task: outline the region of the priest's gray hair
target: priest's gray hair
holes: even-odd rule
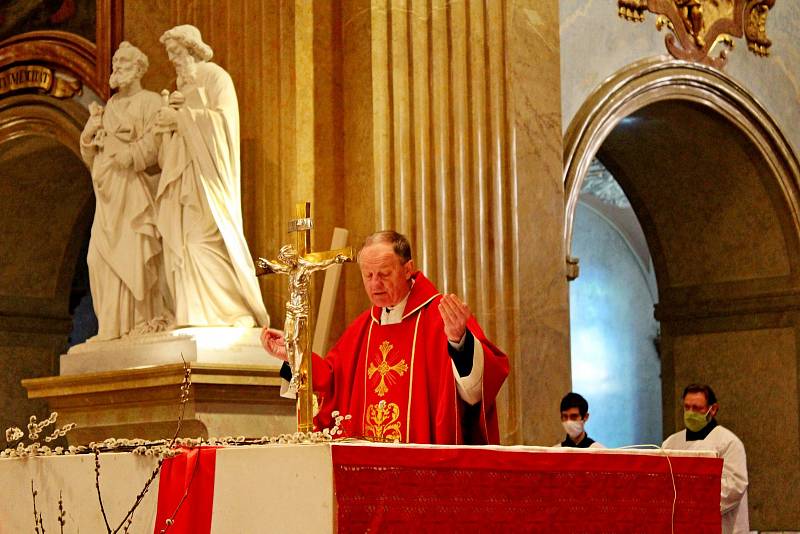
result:
[[[404,264],[412,259],[411,246],[409,240],[402,234],[393,230],[383,230],[369,235],[365,240],[361,248],[362,249],[374,244],[384,243],[389,244],[393,247],[394,253],[401,259]]]
[[[186,24],[177,26],[167,31],[159,38],[159,42],[165,44],[167,40],[173,40],[185,47],[192,56],[201,61],[209,61],[213,56],[213,50],[209,45],[203,42],[199,29],[192,25]]]
[[[149,61],[147,56],[137,47],[127,41],[122,41],[114,54],[112,60],[119,55],[125,55],[135,62],[140,74],[144,74],[149,67]]]

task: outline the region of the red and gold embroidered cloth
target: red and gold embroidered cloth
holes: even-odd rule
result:
[[[466,404],[458,395],[438,304],[441,297],[431,282],[418,272],[406,305],[401,323],[393,325],[380,325],[380,308],[374,307],[361,314],[347,329],[325,358],[313,357],[313,387],[322,400],[320,410],[315,422],[319,428],[331,427],[333,410],[353,418],[343,427],[348,436],[384,441],[448,444],[476,444],[499,443],[495,398],[508,373],[509,366],[507,356],[488,340],[473,317],[466,325],[482,348],[484,354],[482,401],[473,407]]]
[[[675,533],[720,532],[719,496],[722,461],[708,451],[671,451],[669,459],[657,451],[583,451],[534,447],[486,447],[397,445],[354,443],[322,443],[193,449],[167,461],[133,516],[129,534],[159,534],[174,519],[166,534],[202,534],[284,532],[460,532],[603,532],[607,533],[644,532],[667,533],[671,531],[674,477],[676,496],[674,520]],[[59,500],[67,512],[65,532],[103,532],[107,530],[97,500],[86,497],[96,495],[95,458],[91,454],[0,459],[0,533],[31,532],[31,484],[37,492],[37,505],[47,532],[58,532]],[[126,516],[156,464],[156,458],[120,453],[100,454],[102,495],[106,514],[114,529]]]
[[[480,532],[617,533],[628,532],[671,533],[673,523],[673,499],[675,495],[674,533],[720,533],[719,501],[722,459],[676,456],[668,458],[656,452],[651,454],[564,452],[531,452],[522,450],[459,447],[445,448],[358,446],[333,446],[332,453],[339,532]]]

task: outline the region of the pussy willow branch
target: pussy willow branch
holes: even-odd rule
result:
[[[180,401],[178,419],[175,432],[169,441],[167,447],[171,449],[180,431],[185,412],[185,406],[188,401],[191,382],[191,369],[181,353],[184,369],[184,374],[180,389]],[[159,474],[163,464],[164,458],[162,457],[146,482],[144,488],[137,496],[136,500],[117,528],[113,530],[113,534],[115,534],[120,531],[129,519],[131,519],[134,513],[148,492],[151,484]]]
[[[160,531],[160,534],[165,534],[173,524],[178,513],[184,502],[188,496],[191,487],[196,474],[199,468],[201,457],[200,450],[198,450],[197,458],[194,465],[191,476],[184,493],[172,514],[165,522],[165,528]]]
[[[45,534],[43,523],[42,514],[37,512],[36,503],[36,497],[38,493],[35,489],[33,480],[31,480],[31,490],[32,494],[33,504],[34,526],[36,534]]]
[[[184,417],[186,403],[188,402],[191,383],[191,369],[187,363],[182,353],[180,355],[183,362],[184,370],[184,374],[181,385],[180,392],[181,392],[180,397],[179,411],[177,425],[174,433],[172,437],[169,441],[169,447],[171,448],[178,436],[181,428]]]
[[[61,490],[59,493],[59,502],[58,500],[59,510],[58,520],[60,527],[60,534],[64,534],[65,517],[66,513],[63,506],[63,498]]]
[[[105,511],[102,497],[100,489],[100,472],[99,449],[97,448],[94,449],[95,463],[95,468],[96,490],[103,519],[105,523],[108,534],[112,532],[109,524],[107,516]]]

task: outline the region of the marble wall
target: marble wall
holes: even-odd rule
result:
[[[549,444],[554,431],[561,425],[551,414],[570,384],[568,291],[562,233],[563,225],[563,202],[561,120],[559,96],[561,85],[559,70],[558,1],[509,1],[505,18],[507,50],[506,54],[508,126],[509,130],[510,170],[516,181],[516,193],[505,208],[511,214],[515,253],[511,260],[518,279],[513,297],[517,307],[516,344],[510,383],[513,412],[518,414],[513,426],[515,442]]]
[[[781,319],[775,316],[770,319],[763,317],[757,322],[750,318],[740,319],[734,331],[720,331],[707,323],[694,328],[683,328],[676,332],[668,350],[675,365],[674,397],[678,400],[686,383],[701,381],[712,384],[720,404],[717,421],[737,434],[746,446],[749,482],[750,527],[759,530],[796,530],[800,522],[800,472],[800,431],[797,413],[798,383],[797,312]],[[682,411],[676,402],[671,413],[664,413],[678,429],[682,426]],[[787,318],[795,326],[782,326]]]
[[[505,2],[378,0],[346,3],[342,15],[344,101],[344,116],[345,192],[354,180],[361,204],[374,209],[371,220],[358,219],[346,206],[345,219],[375,228],[395,228],[411,236],[418,266],[444,291],[457,293],[471,305],[491,338],[509,353],[513,371],[500,400],[501,433],[505,442],[546,442],[556,424],[546,423],[567,385],[569,360],[566,351],[566,288],[562,255],[522,254],[522,250],[559,250],[562,188],[560,177],[561,144],[559,116],[557,2]],[[350,302],[363,306],[363,298],[348,293],[347,312],[355,311]]]
[[[656,16],[648,13],[643,23],[633,23],[617,17],[617,0],[561,0],[560,8],[561,65],[563,125],[565,131],[587,97],[607,78],[620,69],[643,58],[668,54],[664,42],[665,33],[655,29]],[[796,152],[800,150],[800,49],[796,37],[800,31],[800,3],[791,1],[778,1],[770,11],[767,20],[767,35],[773,42],[769,58],[761,58],[749,52],[744,39],[736,39],[725,71],[754,95],[776,121]]]
[[[80,129],[88,114],[84,110],[70,102],[57,102],[35,95],[18,95],[0,99],[0,166],[3,170],[3,178],[0,182],[0,282],[0,407],[0,428],[25,425],[30,415],[47,416],[44,402],[29,402],[20,381],[25,378],[48,376],[58,372],[57,355],[65,350],[71,323],[69,312],[70,289],[78,252],[88,232],[94,205],[89,174],[78,154],[77,140]]]

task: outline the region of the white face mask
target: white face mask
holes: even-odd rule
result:
[[[574,421],[569,420],[567,421],[563,421],[562,425],[567,434],[574,440],[583,433],[584,429],[584,421],[580,420]]]

